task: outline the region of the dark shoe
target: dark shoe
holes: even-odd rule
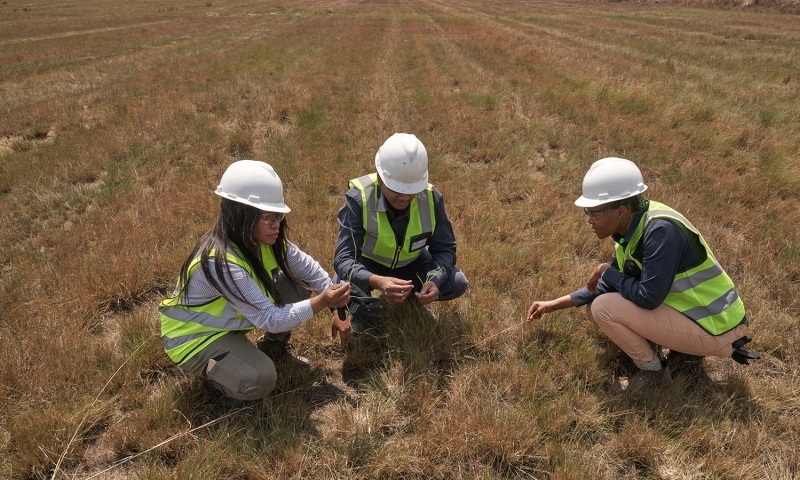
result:
[[[660,371],[639,370],[633,377],[627,378],[621,378],[618,383],[613,385],[611,390],[619,391],[636,392],[644,389],[661,388],[665,388],[671,386],[673,382],[670,371],[669,366],[664,364]]]
[[[247,401],[225,396],[221,396],[218,400],[214,402],[215,406],[222,410],[233,410],[240,409],[246,407],[248,403]]]
[[[263,352],[272,359],[276,366],[285,366],[301,368],[309,368],[309,362],[305,357],[295,356],[289,353],[287,343],[283,341],[268,339],[263,336],[257,340],[257,348]]]

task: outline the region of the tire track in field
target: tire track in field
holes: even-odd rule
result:
[[[507,118],[516,123],[520,122],[526,126],[531,124],[532,118],[536,118],[538,123],[555,123],[555,117],[544,111],[523,91],[507,88],[512,77],[480,62],[465,51],[465,47],[458,44],[436,19],[431,19],[431,23],[437,31],[438,37],[446,52],[447,58],[456,58],[463,68],[470,83],[481,79],[479,91],[488,94],[502,92],[501,108],[506,109]],[[504,26],[476,9],[468,7],[450,5],[446,2],[435,0],[427,0],[425,3],[434,8],[467,22],[473,23],[477,26],[473,31],[473,37],[479,35],[481,31],[495,32]],[[505,28],[510,37],[519,37],[518,32]],[[524,74],[516,70],[507,71],[515,76]],[[529,44],[533,44],[531,36],[525,36]],[[508,42],[509,46],[519,42]],[[462,13],[465,9],[468,13]],[[476,41],[472,45],[480,43]]]
[[[234,17],[210,28],[206,25],[193,24],[190,30],[173,33],[168,44],[155,46],[145,45],[137,51],[119,53],[109,57],[94,59],[76,68],[59,67],[40,75],[28,77],[21,81],[7,81],[0,83],[0,109],[12,109],[20,105],[44,102],[56,96],[71,96],[103,89],[123,82],[127,78],[169,65],[185,64],[192,65],[198,63],[191,60],[217,52],[221,54],[238,44],[263,34],[267,31],[287,31],[305,19],[293,18],[291,22],[275,23],[261,28],[248,28],[241,17]],[[96,34],[113,30],[95,29]],[[249,19],[250,26],[258,20]],[[181,50],[192,50],[182,54]]]
[[[671,118],[680,119],[708,102],[709,95],[723,100],[729,98],[727,92],[732,89],[743,93],[750,101],[741,102],[724,107],[725,117],[733,115],[744,118],[752,116],[750,104],[760,95],[746,77],[732,76],[718,68],[681,62],[684,73],[677,77],[669,69],[674,63],[659,64],[665,61],[662,57],[637,49],[615,43],[598,41],[556,28],[535,25],[518,17],[496,17],[471,7],[464,8],[482,22],[493,27],[497,34],[510,38],[524,38],[532,50],[541,52],[544,61],[564,82],[573,79],[592,82],[597,90],[606,85],[611,85],[611,89],[619,89],[634,102],[644,99],[655,109],[661,109],[665,123]],[[682,102],[665,104],[665,98],[655,92],[671,92],[676,81],[688,87]],[[532,32],[539,32],[553,39],[545,44],[535,41],[543,37],[532,36]],[[440,4],[451,5],[444,1],[431,0]],[[791,93],[786,89],[787,99],[793,98]],[[649,38],[653,33],[646,29],[646,34]],[[641,83],[647,78],[647,88]],[[593,107],[601,106],[596,102],[592,102]],[[611,41],[624,39],[612,37]],[[594,75],[587,67],[595,69]],[[685,58],[679,51],[678,58]]]
[[[161,20],[159,21],[147,22],[115,27],[110,27],[86,30],[64,32],[56,34],[34,37],[19,38],[0,41],[0,46],[25,42],[32,42],[65,38],[83,35],[91,35],[99,33],[104,33],[128,29],[139,28],[173,22],[175,20]]]
[[[737,57],[746,54],[739,48],[728,49],[704,48],[694,53],[686,51],[693,46],[685,42],[661,40],[667,33],[672,33],[674,38],[681,39],[699,35],[705,38],[717,38],[710,33],[691,30],[691,24],[681,29],[643,22],[628,17],[600,18],[600,22],[612,22],[616,25],[627,25],[629,39],[649,41],[653,48],[669,49],[663,53],[648,51],[623,44],[626,40],[619,28],[610,29],[616,33],[609,42],[574,33],[583,30],[552,27],[538,25],[523,19],[521,14],[517,15],[498,16],[473,7],[461,6],[462,10],[469,12],[488,24],[496,26],[498,31],[505,31],[510,38],[521,35],[531,40],[536,39],[522,29],[540,32],[560,42],[550,43],[546,52],[555,64],[559,64],[562,71],[573,71],[577,62],[568,62],[572,59],[604,57],[608,60],[602,67],[607,78],[617,78],[628,84],[632,77],[626,73],[648,66],[664,65],[657,81],[667,87],[673,81],[668,71],[670,67],[683,69],[690,75],[684,80],[709,86],[712,90],[723,84],[729,84],[714,95],[725,98],[730,89],[746,92],[753,90],[753,84],[719,62],[719,58],[727,56]],[[785,57],[786,47],[777,46],[762,55],[769,55],[777,59]],[[788,87],[778,86],[785,91],[787,102],[797,97]],[[760,88],[771,88],[772,82],[755,79]],[[456,8],[444,0],[430,1],[449,9]],[[611,61],[620,64],[618,69],[612,69]],[[524,12],[529,16],[538,11],[531,9]],[[750,109],[744,109],[741,114],[747,115]]]
[[[389,26],[382,40],[379,54],[375,64],[375,71],[372,77],[374,86],[368,96],[380,105],[377,114],[377,118],[384,130],[390,126],[397,127],[407,122],[398,106],[401,102],[403,88],[401,82],[402,75],[396,61],[399,55],[398,51],[401,47],[401,42],[407,41],[401,33],[401,16],[403,12],[413,13],[414,9],[407,2],[403,2],[390,13]]]

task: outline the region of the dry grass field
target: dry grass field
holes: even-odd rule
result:
[[[287,478],[800,479],[800,69],[800,16],[762,9],[713,10],[655,3],[486,0],[130,0],[2,0],[0,12],[0,479],[274,479]],[[337,229],[335,218],[349,179],[371,171],[375,150],[394,132],[414,132],[428,148],[432,182],[444,193],[459,243],[459,265],[472,282],[466,297],[432,306],[435,322],[413,309],[387,309],[385,332],[356,338],[346,352],[329,338],[328,318],[322,314],[294,332],[294,351],[311,359],[312,371],[279,377],[280,393],[238,412],[221,413],[208,407],[202,384],[171,364],[161,348],[156,305],[173,286],[180,264],[200,234],[212,225],[219,207],[213,192],[224,169],[235,159],[254,158],[273,164],[285,183],[292,239],[330,271]],[[705,359],[704,375],[676,375],[673,389],[655,394],[619,395],[606,391],[613,376],[631,374],[633,364],[589,324],[580,308],[550,314],[534,324],[522,322],[531,301],[563,295],[583,285],[594,266],[612,254],[610,241],[597,241],[574,202],[589,164],[605,155],[631,158],[641,166],[652,198],[677,208],[698,226],[741,291],[761,360],[746,368],[728,359]]]

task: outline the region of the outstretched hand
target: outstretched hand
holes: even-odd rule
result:
[[[569,295],[565,295],[556,299],[547,301],[534,301],[528,311],[527,321],[535,320],[541,318],[546,313],[559,310],[570,307],[574,307],[574,303]]]
[[[550,311],[547,305],[550,302],[542,301],[534,301],[528,311],[527,321],[535,320],[541,318],[543,314]]]

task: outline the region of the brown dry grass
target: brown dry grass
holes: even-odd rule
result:
[[[795,15],[745,10],[721,11],[659,5],[463,0],[240,2],[13,2],[0,2],[0,264],[0,478],[794,478],[800,475],[800,386],[798,364],[800,293],[800,161],[800,28]],[[459,264],[472,282],[467,297],[434,307],[436,323],[413,311],[392,311],[387,335],[358,338],[346,354],[328,339],[324,317],[297,330],[294,348],[312,360],[312,374],[280,378],[284,393],[223,419],[206,407],[201,385],[170,364],[160,347],[155,305],[171,287],[183,256],[216,216],[215,183],[230,161],[247,156],[271,162],[284,180],[294,240],[329,269],[336,232],[335,217],[348,179],[370,170],[375,149],[394,131],[416,132],[431,154],[431,179],[445,195],[459,241]],[[761,361],[745,369],[729,360],[706,360],[706,377],[678,376],[674,390],[659,396],[619,397],[605,393],[610,376],[630,372],[631,364],[574,310],[553,314],[534,325],[520,323],[531,300],[570,292],[611,249],[592,237],[573,202],[588,164],[607,155],[627,156],[641,165],[654,198],[680,209],[702,230],[744,296]]]

